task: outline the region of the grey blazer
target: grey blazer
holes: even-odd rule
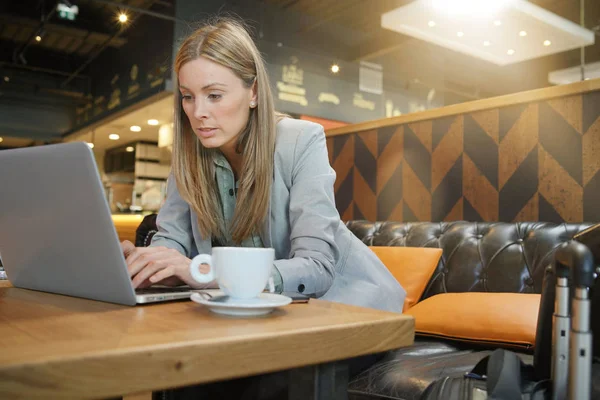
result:
[[[275,266],[282,275],[284,292],[300,292],[308,296],[338,302],[401,313],[406,292],[373,252],[363,243],[353,235],[341,220],[335,205],[334,194],[335,171],[330,167],[323,126],[305,121],[286,118],[278,123],[274,160],[275,164],[269,214],[260,233],[264,246],[275,248]],[[176,249],[190,258],[198,254],[211,252],[211,239],[202,237],[198,229],[196,214],[180,196],[173,179],[169,179],[166,200],[157,217],[158,232],[153,237],[151,246],[164,246]]]

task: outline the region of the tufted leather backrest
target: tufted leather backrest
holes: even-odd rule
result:
[[[593,224],[559,224],[539,222],[521,222],[515,223],[493,222],[375,222],[356,220],[345,223],[349,229],[368,246],[434,247],[443,249],[442,257],[423,295],[422,299],[441,293],[450,292],[508,292],[541,293],[545,267],[552,261],[555,248],[562,243],[571,239],[577,233]]]

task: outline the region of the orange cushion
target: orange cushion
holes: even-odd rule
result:
[[[404,311],[415,305],[421,297],[442,255],[442,249],[436,248],[404,247],[386,246],[372,246],[371,249],[374,252],[407,292],[403,308]]]
[[[464,292],[466,293],[446,293],[435,295],[420,302],[405,313],[414,316],[416,334],[465,341],[490,343],[495,345],[506,344],[528,349],[534,347],[535,340],[537,320],[541,294]]]

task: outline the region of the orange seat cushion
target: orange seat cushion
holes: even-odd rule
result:
[[[435,295],[420,302],[405,312],[415,318],[415,329],[417,334],[428,336],[472,342],[483,342],[497,345],[504,344],[516,347],[529,349],[534,347],[541,294],[472,292],[463,293],[446,293]]]
[[[421,297],[442,255],[442,249],[436,248],[406,247],[384,246],[372,246],[371,249],[378,257],[407,292],[404,303],[403,310],[406,311],[417,303]]]

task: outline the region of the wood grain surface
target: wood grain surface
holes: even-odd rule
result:
[[[193,302],[187,301],[130,307],[16,288],[4,283],[0,290],[0,398],[21,399],[74,398],[99,398],[144,392],[177,386],[214,381],[281,370],[353,357],[411,345],[414,339],[414,321],[412,317],[312,299],[308,304],[293,304],[276,310],[266,317],[238,318],[220,316]]]

